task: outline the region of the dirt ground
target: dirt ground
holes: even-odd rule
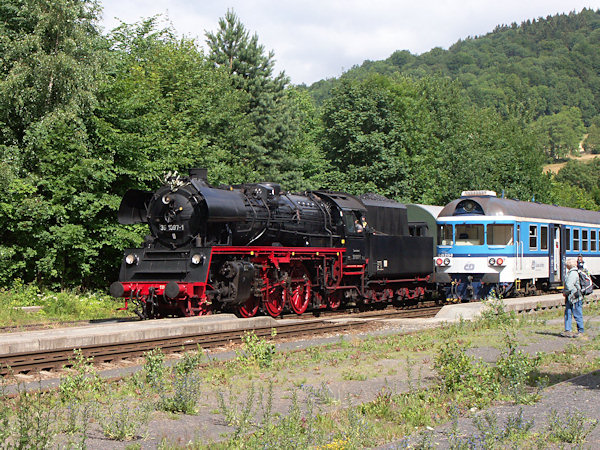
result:
[[[339,367],[317,364],[299,373],[292,368],[282,371],[270,380],[259,374],[248,380],[242,381],[230,391],[221,392],[227,405],[234,410],[244,408],[251,385],[264,386],[273,381],[273,412],[283,415],[288,413],[294,392],[300,405],[310,396],[323,399],[319,407],[323,412],[331,408],[355,405],[373,400],[384,388],[400,393],[435,382],[432,357],[426,352],[404,360],[376,359],[366,366],[357,362],[356,371],[341,362]],[[126,442],[119,442],[105,438],[99,429],[92,428],[86,444],[89,449],[122,448],[135,444],[145,449],[155,449],[164,441],[181,447],[190,442],[205,443],[220,439],[233,431],[219,412],[217,396],[213,390],[203,387],[198,415],[173,415],[155,412],[146,430],[142,430],[143,439]],[[600,418],[600,374],[596,373],[572,379],[545,389],[540,401],[532,405],[500,405],[489,409],[498,417],[499,425],[522,409],[524,420],[534,420],[534,430],[540,430],[547,426],[552,411],[557,411],[562,415],[569,411],[579,411],[588,419]],[[560,337],[562,319],[554,319],[547,322],[546,331],[540,331],[528,336],[519,348],[529,353],[560,351],[570,345],[579,345],[584,341]],[[326,338],[285,343],[278,346],[277,353],[318,346],[332,342],[341,342],[339,335]],[[474,410],[458,420],[458,430],[461,435],[468,436],[475,434],[474,420],[486,412]],[[499,355],[499,350],[484,343],[469,349],[472,355],[485,361],[494,362]],[[434,448],[448,448],[449,423],[430,431]],[[600,317],[586,317],[586,330],[591,340],[597,335]],[[600,425],[588,437],[584,448],[600,448]],[[265,390],[255,392],[254,402],[258,414],[265,398]],[[390,325],[377,333],[389,334],[407,331]],[[381,447],[386,449],[405,448],[408,443],[404,440]],[[364,339],[364,335],[346,335],[343,340],[348,341]],[[226,359],[236,355],[225,352],[218,357]],[[413,437],[409,445],[417,445],[418,437]]]

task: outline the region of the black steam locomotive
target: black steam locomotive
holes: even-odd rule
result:
[[[371,304],[404,303],[416,302],[425,295],[427,283],[433,271],[433,238],[409,235],[406,206],[373,194],[359,198],[340,192],[312,191],[296,194],[283,192],[277,183],[262,183],[212,187],[207,182],[205,169],[192,169],[188,178],[175,175],[167,176],[164,185],[155,192],[131,190],[124,195],[118,215],[121,224],[148,223],[151,232],[142,248],[125,250],[118,282],[112,284],[110,289],[112,296],[125,298],[125,308],[132,306],[141,319],[177,315],[192,316],[230,310],[244,317],[252,317],[261,311],[276,317],[287,309],[299,314],[324,308],[337,309],[343,302],[363,307]]]

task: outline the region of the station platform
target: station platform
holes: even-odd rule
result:
[[[231,331],[249,331],[256,328],[274,327],[305,321],[304,319],[274,319],[269,316],[241,319],[232,314],[218,314],[209,316],[100,324],[45,330],[4,333],[0,335],[0,355],[5,355],[56,350],[125,343],[171,337],[186,336]],[[357,318],[330,319],[331,322],[384,322],[396,325],[401,331],[410,331],[437,326],[462,320],[473,320],[480,316],[486,305],[482,303],[464,303],[444,306],[434,318],[416,318],[404,319],[382,318]],[[522,312],[561,307],[564,303],[564,297],[560,294],[547,295],[503,300],[505,310]],[[586,303],[600,300],[600,289],[586,298]]]
[[[479,318],[484,310],[489,307],[489,303],[467,303],[448,305],[444,305],[434,318],[412,319],[386,319],[387,322],[403,327],[408,330],[413,331],[422,328],[428,328],[440,326],[444,323],[454,323],[463,320],[469,321]],[[512,311],[520,313],[525,313],[555,308],[563,308],[565,301],[563,294],[549,294],[545,295],[528,297],[503,299],[504,310],[508,312]],[[600,290],[596,290],[590,295],[585,297],[584,305],[600,300]]]
[[[184,336],[225,331],[242,331],[271,326],[275,326],[280,322],[270,317],[257,317],[249,319],[240,319],[231,313],[187,318],[162,319],[143,321],[99,324],[43,330],[16,332],[0,334],[0,355],[14,354],[39,351],[39,352],[63,349],[134,342],[169,337]]]

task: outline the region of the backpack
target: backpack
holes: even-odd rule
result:
[[[582,270],[578,270],[580,285],[581,287],[581,291],[582,295],[588,295],[592,294],[593,290],[593,284],[590,275],[586,272]]]

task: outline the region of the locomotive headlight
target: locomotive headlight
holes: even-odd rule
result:
[[[135,264],[138,262],[138,258],[137,255],[132,254],[128,254],[125,258],[125,260],[126,264],[131,265]]]
[[[445,266],[446,266],[450,265],[450,261],[451,262],[449,258],[445,258],[443,262]]]
[[[193,254],[191,258],[191,263],[195,265],[198,265],[203,263],[205,258],[203,255],[199,254]]]
[[[488,264],[492,266],[496,264],[496,262],[495,258],[489,258],[488,263]]]

